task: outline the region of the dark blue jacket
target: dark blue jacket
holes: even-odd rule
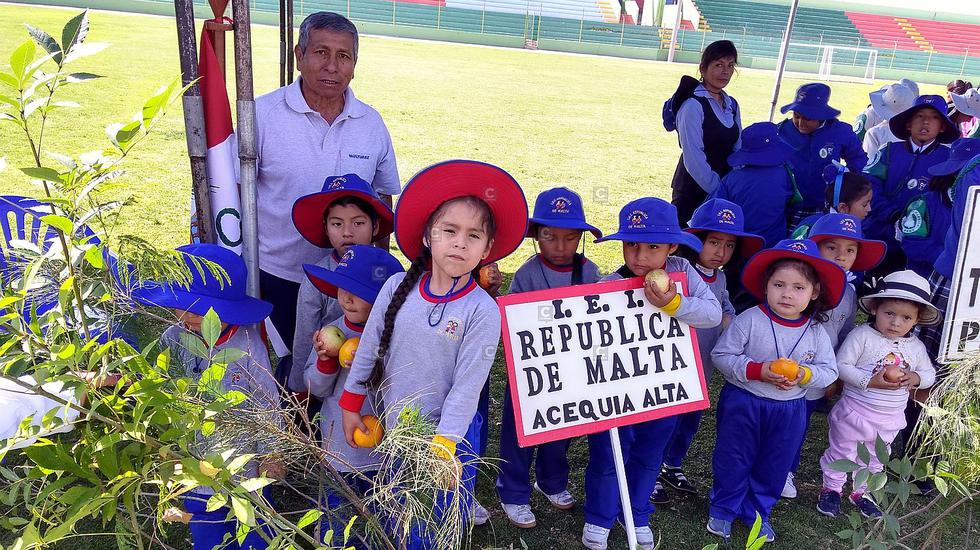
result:
[[[797,210],[819,208],[825,205],[825,191],[827,184],[823,176],[825,168],[833,162],[844,160],[851,171],[860,171],[864,169],[868,158],[850,125],[835,119],[825,121],[823,125],[812,133],[807,135],[801,134],[790,119],[779,122],[779,135],[796,151],[790,160],[795,176],[796,185],[803,199],[800,203],[793,205]]]
[[[728,173],[721,181],[720,186],[708,197],[725,199],[737,204],[743,209],[746,232],[762,236],[765,240],[768,247],[787,237],[787,204],[794,194],[792,182],[788,165],[771,167],[751,166],[741,166]]]
[[[869,162],[864,172],[872,184],[873,195],[870,214],[863,220],[863,231],[865,238],[883,240],[891,247],[896,246],[894,223],[899,218],[907,204],[916,196],[925,192],[931,177],[927,171],[931,166],[947,160],[950,150],[948,146],[934,142],[922,152],[917,154],[913,153],[911,143],[907,140],[902,142],[893,142],[883,146]]]
[[[971,187],[980,185],[980,155],[972,160],[964,167],[953,188],[953,202],[950,227],[947,231],[943,249],[934,265],[936,272],[950,279],[953,275],[955,260],[959,245],[960,232],[963,220],[968,190]]]
[[[948,204],[949,196],[948,192],[928,191],[911,200],[907,205],[897,227],[897,235],[901,240],[901,246],[907,258],[907,268],[928,279],[932,272],[935,261],[942,251],[951,220],[952,209]],[[943,194],[947,195],[944,202]]]

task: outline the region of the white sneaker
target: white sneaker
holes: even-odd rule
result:
[[[475,498],[473,501],[472,520],[474,525],[478,526],[486,524],[489,520],[490,516],[488,510],[483,507]]]
[[[530,506],[526,504],[522,505],[502,503],[502,507],[509,521],[516,527],[526,529],[536,527],[536,518],[531,510]]]
[[[590,550],[607,550],[607,542],[610,530],[593,524],[586,523],[583,529],[582,542],[585,547]]]
[[[795,476],[791,471],[787,476],[784,486],[781,493],[781,497],[791,499],[797,498],[798,493],[797,489],[795,485]]]
[[[655,538],[652,529],[648,526],[644,526],[640,527],[636,527],[635,532],[637,543],[642,550],[654,550],[655,546]]]
[[[545,496],[554,507],[560,510],[568,510],[574,507],[576,503],[574,498],[569,491],[565,490],[555,494],[547,494],[535,483],[533,487],[538,492]]]

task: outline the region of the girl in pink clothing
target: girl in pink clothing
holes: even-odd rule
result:
[[[932,386],[935,380],[935,369],[921,341],[910,333],[918,325],[933,325],[941,321],[941,313],[930,302],[930,287],[926,279],[910,270],[889,274],[876,286],[876,292],[859,300],[860,308],[869,314],[869,323],[852,330],[836,353],[840,379],[844,382],[843,395],[829,415],[829,447],[820,459],[823,476],[823,487],[817,507],[820,513],[834,518],[840,511],[841,495],[848,474],[830,468],[833,462],[842,459],[857,461],[858,448],[863,443],[871,453],[867,469],[874,474],[884,470],[874,451],[877,436],[890,445],[900,430],[906,426],[905,410],[910,390]],[[865,517],[879,517],[883,514],[875,502],[865,493],[866,487],[855,485],[849,499]]]

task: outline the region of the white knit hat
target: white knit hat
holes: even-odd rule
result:
[[[931,296],[930,285],[925,278],[911,270],[904,270],[892,273],[877,282],[875,286],[875,293],[859,298],[859,305],[862,311],[871,314],[871,308],[873,300],[888,299],[899,299],[909,301],[926,306],[924,310],[920,310],[918,325],[935,325],[941,321],[942,314],[930,301]]]

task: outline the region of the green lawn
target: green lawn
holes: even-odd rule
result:
[[[682,74],[694,72],[694,66],[370,37],[364,37],[353,87],[358,96],[382,112],[394,140],[403,180],[428,164],[450,158],[473,158],[497,164],[512,172],[532,201],[539,191],[555,184],[568,185],[583,195],[590,220],[604,230],[613,230],[620,206],[642,195],[666,196],[679,151],[674,137],[661,127],[660,108]],[[176,34],[172,19],[95,11],[89,40],[110,42],[112,47],[74,68],[102,74],[108,78],[73,88],[65,98],[80,102],[84,109],[62,113],[50,127],[50,150],[72,153],[107,147],[103,129],[108,123],[128,119],[154,90],[177,76]],[[165,247],[186,243],[190,179],[179,107],[127,163],[128,173],[112,185],[109,194],[133,199],[122,217],[124,229]],[[843,548],[833,533],[846,527],[846,520],[828,521],[813,510],[820,481],[817,459],[826,444],[826,417],[817,414],[799,475],[800,499],[778,505],[772,518],[780,538],[776,548]],[[686,467],[703,492],[698,497],[679,500],[653,517],[652,525],[661,533],[667,548],[699,548],[715,540],[704,531],[715,419],[709,410]],[[521,538],[532,548],[577,548],[583,521],[580,508],[568,513],[552,512],[538,496],[533,501],[540,525],[532,531],[519,531],[508,525],[493,494],[493,479],[481,479],[478,496],[493,513],[492,525],[474,530],[474,543],[519,548]],[[0,63],[5,66],[8,53],[27,36],[22,22],[56,33],[76,10],[0,5]],[[767,116],[774,74],[744,69],[728,89],[740,101],[745,125]],[[262,94],[278,85],[278,33],[271,27],[256,27],[253,32],[255,91]],[[0,157],[6,157],[8,169],[0,175],[2,193],[39,193],[14,167],[30,165],[30,157],[10,124],[0,126]],[[867,93],[878,85],[834,84],[833,104],[843,111],[842,119],[849,121],[867,105]],[[587,450],[583,439],[572,444],[572,491],[581,499]],[[588,245],[587,253],[607,272],[622,262],[617,245]],[[957,514],[948,519],[941,548],[963,548],[966,517]],[[495,364],[491,442],[497,441],[504,370],[500,360]],[[533,250],[527,245],[500,265],[510,274]],[[786,103],[802,80],[788,79],[783,84],[781,103]],[[107,538],[85,543],[93,549],[115,547],[114,540]],[[611,538],[611,548],[626,547],[621,529]],[[923,86],[924,91],[941,92],[938,87]],[[61,547],[78,548],[76,540]],[[736,529],[736,536],[744,537],[746,530]]]

